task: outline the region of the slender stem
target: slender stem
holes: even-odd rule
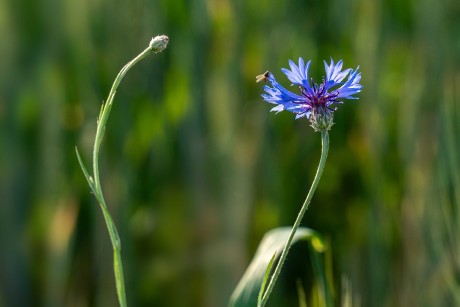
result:
[[[135,58],[123,67],[117,76],[113,84],[108,96],[106,103],[102,106],[100,115],[99,115],[97,128],[94,146],[93,153],[93,166],[95,185],[98,190],[100,190],[100,184],[98,162],[99,151],[101,142],[104,134],[107,121],[113,104],[113,100],[115,96],[118,86],[128,71],[133,66],[139,61],[152,52],[152,48],[153,47],[149,46]]]
[[[106,102],[102,106],[98,120],[93,153],[94,194],[100,205],[106,224],[112,244],[114,255],[114,270],[118,300],[121,307],[127,307],[122,261],[121,260],[121,242],[115,225],[107,207],[101,187],[99,172],[99,151],[101,142],[103,138],[107,122],[118,86],[123,78],[132,66],[149,54],[152,53],[153,47],[149,46],[135,58],[123,67],[117,76],[112,86]]]
[[[327,131],[321,132],[322,142],[322,152],[320,160],[316,174],[313,182],[306,198],[297,217],[290,233],[288,239],[280,257],[280,259],[271,278],[264,295],[258,306],[261,307],[265,306],[268,299],[280,274],[281,270],[283,266],[290,248],[294,236],[307,209],[308,209],[309,205],[320,180],[326,161],[329,148],[329,136]]]

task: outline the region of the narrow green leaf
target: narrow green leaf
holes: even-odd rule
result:
[[[81,168],[88,183],[93,193],[97,193],[95,191],[94,182],[92,178],[85,167],[80,155],[78,151],[77,147],[75,147],[76,154]]]
[[[276,258],[276,252],[275,252],[272,257],[269,263],[265,272],[264,278],[259,292],[258,299],[258,305],[260,305],[265,289],[267,282],[269,279],[271,270],[273,266],[274,261]]]
[[[331,291],[330,291],[328,282],[326,278],[325,267],[319,254],[314,252],[315,247],[312,241],[309,247],[311,254],[311,258],[313,269],[317,283],[318,293],[318,299],[322,299],[323,305],[329,307],[333,306],[332,297]]]
[[[302,284],[301,280],[297,280],[296,282],[298,295],[299,299],[299,307],[307,307],[307,304],[305,291]]]
[[[230,299],[229,306],[234,307],[252,307],[257,306],[260,295],[265,289],[265,283],[271,276],[269,266],[273,266],[285,245],[291,229],[288,227],[284,227],[274,229],[266,233],[258,247],[254,257],[249,265],[235,289]],[[327,245],[320,235],[313,230],[307,228],[301,227],[297,231],[293,239],[293,245],[304,240],[311,243],[315,239],[315,246],[313,249],[315,253],[319,250],[324,251]]]

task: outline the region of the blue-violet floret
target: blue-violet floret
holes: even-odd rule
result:
[[[355,69],[346,69],[342,70],[343,62],[342,60],[336,63],[332,60],[329,65],[324,61],[326,76],[320,84],[314,83],[313,79],[309,77],[309,68],[312,61],[308,61],[305,65],[303,58],[299,58],[298,67],[293,61],[289,60],[290,70],[282,67],[282,72],[286,75],[293,85],[297,85],[300,89],[300,95],[294,93],[288,90],[278,83],[272,73],[268,72],[263,75],[263,79],[271,84],[271,87],[267,85],[264,88],[265,93],[261,95],[265,101],[277,105],[270,110],[278,112],[286,110],[296,114],[296,119],[304,117],[309,119],[314,129],[318,131],[326,131],[330,129],[333,124],[333,112],[336,110],[331,105],[343,103],[342,99],[358,99],[354,95],[360,92],[363,86],[359,83],[362,75],[358,72],[359,66]]]

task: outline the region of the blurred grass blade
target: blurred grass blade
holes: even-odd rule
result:
[[[314,244],[309,245],[309,249],[311,253],[311,257],[313,269],[315,276],[317,284],[318,292],[318,298],[323,300],[322,305],[329,307],[333,307],[332,294],[328,285],[328,281],[326,277],[325,271],[327,271],[327,264],[324,266],[318,253],[314,251]]]
[[[271,270],[273,266],[274,261],[276,258],[276,252],[275,252],[272,257],[266,269],[263,281],[259,292],[258,299],[258,305],[259,305],[262,299],[268,279],[269,279]]]
[[[234,307],[253,307],[257,305],[258,301],[259,293],[262,292],[263,282],[269,280],[271,266],[278,260],[280,252],[283,248],[288,238],[291,228],[289,227],[281,227],[269,231],[263,238],[257,250],[255,255],[233,293],[230,299],[229,306]],[[326,249],[326,244],[320,235],[313,230],[301,227],[297,231],[293,239],[293,244],[303,241],[308,241],[312,247],[312,250],[316,253],[323,253]]]
[[[307,307],[306,295],[304,289],[304,288],[301,281],[299,280],[296,281],[298,295],[299,297],[299,307]]]

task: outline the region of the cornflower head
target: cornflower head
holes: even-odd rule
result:
[[[342,99],[358,99],[354,95],[361,91],[362,86],[359,82],[362,74],[358,72],[359,66],[354,70],[350,69],[342,70],[343,62],[342,60],[336,63],[331,59],[330,66],[324,61],[326,76],[320,84],[315,83],[309,76],[310,60],[305,64],[303,59],[299,58],[298,67],[293,61],[289,60],[290,70],[282,67],[282,71],[292,83],[292,85],[297,85],[300,90],[300,95],[294,93],[281,86],[276,80],[273,74],[268,71],[256,78],[257,82],[262,81],[270,82],[271,86],[265,84],[264,89],[265,93],[261,95],[266,102],[277,105],[270,110],[279,113],[280,111],[286,110],[296,114],[295,119],[305,117],[309,119],[312,127],[317,131],[326,131],[330,130],[333,124],[333,113],[336,109],[332,104],[339,104],[343,103]]]

